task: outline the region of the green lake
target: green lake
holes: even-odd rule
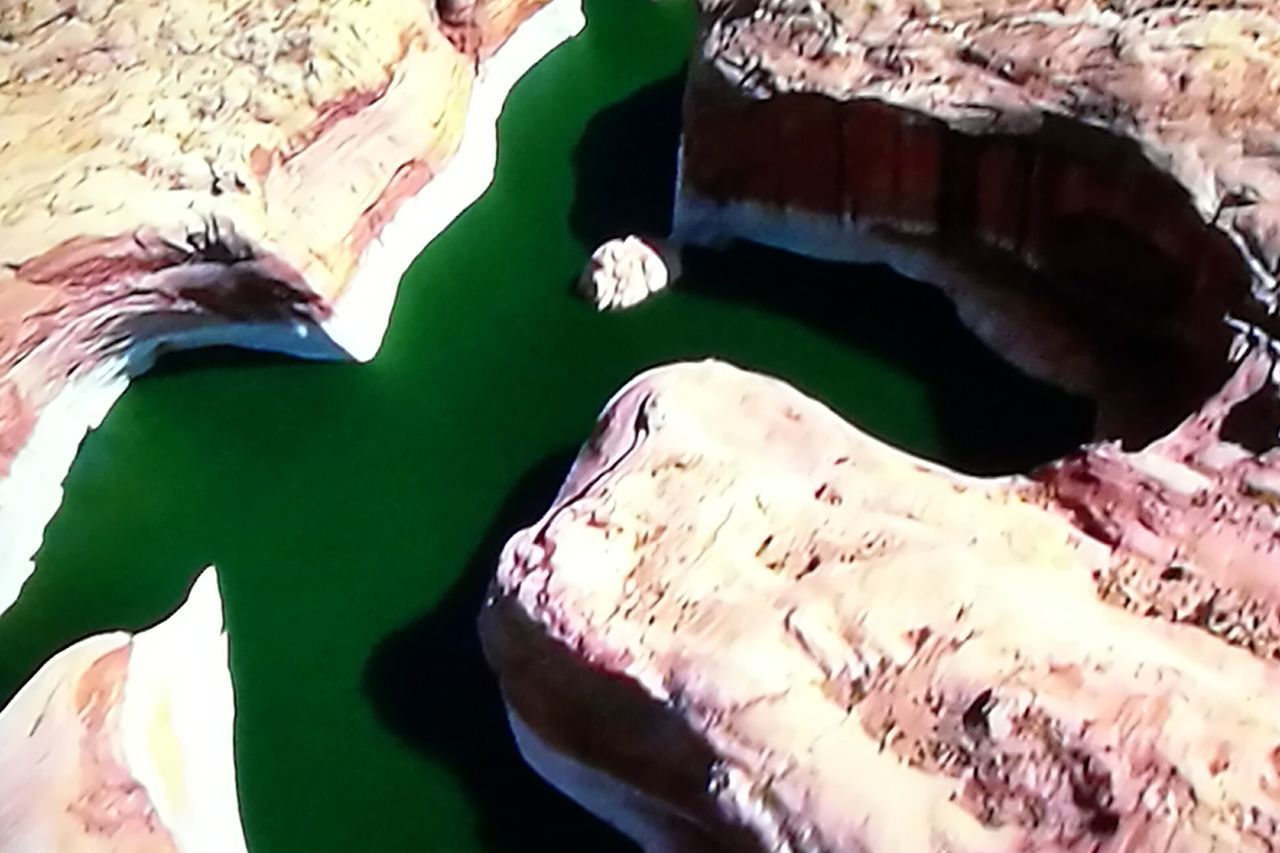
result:
[[[1050,457],[1087,435],[1087,409],[1005,368],[959,326],[947,304],[931,290],[875,269],[828,266],[745,248],[690,256],[686,282],[632,312],[599,316],[570,289],[593,245],[616,232],[665,228],[677,144],[680,73],[695,30],[691,5],[670,0],[589,0],[587,31],[548,57],[517,86],[502,117],[497,178],[485,196],[424,251],[404,279],[383,349],[369,365],[309,364],[271,356],[218,351],[173,356],[135,384],[83,446],[32,578],[17,605],[0,619],[0,700],[5,700],[54,652],[89,633],[151,625],[175,608],[201,566],[217,564],[224,596],[237,707],[236,750],[243,819],[254,853],[343,851],[626,850],[621,841],[542,783],[519,761],[475,637],[474,618],[502,541],[542,512],[603,402],[637,371],[672,360],[713,356],[786,378],[865,428],[916,452],[975,471],[1016,470]]]

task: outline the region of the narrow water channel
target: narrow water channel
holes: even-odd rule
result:
[[[976,471],[1015,470],[1046,459],[1087,435],[1086,408],[1007,369],[960,328],[947,304],[931,290],[875,270],[814,264],[757,249],[695,255],[686,285],[628,314],[598,316],[569,289],[595,241],[623,228],[660,228],[671,193],[681,67],[695,28],[691,5],[670,0],[588,0],[588,31],[549,57],[519,84],[502,119],[499,169],[492,190],[422,254],[403,282],[385,346],[370,365],[305,364],[280,358],[217,351],[176,356],[134,386],[82,448],[31,583],[0,625],[0,700],[6,700],[45,658],[76,639],[102,630],[144,628],[172,610],[201,566],[218,565],[225,601],[237,706],[237,761],[244,821],[254,852],[623,849],[621,842],[537,781],[517,760],[473,632],[479,597],[503,539],[539,514],[606,398],[635,373],[654,364],[712,355],[785,378],[899,446]]]

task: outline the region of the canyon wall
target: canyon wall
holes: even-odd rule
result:
[[[1269,140],[1276,136],[1277,29],[1273,9],[1239,4],[1051,3],[1040,0],[941,3],[765,0],[702,0],[702,30],[688,84],[674,234],[688,244],[743,238],[830,259],[888,263],[949,293],[963,321],[995,349],[1027,372],[1099,400],[1099,435],[1142,444],[1168,431],[1226,381],[1228,348],[1244,326],[1274,338],[1280,239],[1280,176]]]
[[[382,338],[399,278],[418,251],[481,193],[493,174],[496,119],[509,88],[529,66],[584,24],[578,0],[362,0],[230,3],[220,0],[78,2],[43,0],[0,10],[0,510],[0,611],[17,597],[81,436],[101,419],[127,382],[166,349],[228,343],[319,358],[372,358]]]

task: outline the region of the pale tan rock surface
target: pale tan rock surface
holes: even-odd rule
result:
[[[370,358],[381,339],[398,279],[416,253],[484,189],[493,171],[495,121],[506,93],[526,68],[583,25],[579,0],[254,0],[243,4],[216,0],[33,0],[0,7],[0,611],[14,601],[60,493],[59,484],[83,432],[97,423],[130,376],[149,366],[158,348],[232,343],[311,356]]]
[[[119,632],[88,637],[50,659],[0,713],[0,852],[15,853],[233,853],[246,850],[238,809],[233,753],[234,705],[216,576],[211,568],[197,580],[187,601],[163,623],[135,635]]]
[[[833,260],[883,262],[944,289],[969,327],[1023,369],[1099,400],[1101,434],[1127,440],[1096,444],[1020,478],[971,479],[887,448],[784,384],[713,363],[662,368],[637,378],[613,399],[548,514],[507,544],[480,626],[523,753],[542,774],[651,850],[922,851],[1258,851],[1280,848],[1280,460],[1275,346],[1280,195],[1274,152],[1280,13],[1266,4],[804,0],[702,0],[702,34],[689,79],[673,238],[711,245],[740,237]],[[1254,442],[1252,451],[1224,438],[1228,425]]]
[[[508,542],[481,618],[481,632],[524,752],[544,774],[653,850],[914,851],[1263,851],[1280,845],[1280,665],[1277,661],[1280,454],[1256,456],[1218,438],[1224,416],[1273,378],[1274,354],[1258,347],[1245,357],[1225,390],[1165,440],[1135,454],[1106,443],[1026,477],[976,480],[888,448],[783,383],[712,361],[661,368],[636,378],[611,401],[547,515]]]
[[[679,275],[679,258],[658,241],[634,235],[607,240],[594,251],[579,281],[579,291],[601,311],[625,309],[637,305],[667,287],[671,279]]]
[[[1280,12],[1274,3],[1002,0],[996,2],[887,0],[701,0],[702,31],[688,92],[674,236],[692,244],[746,238],[823,257],[886,263],[946,290],[966,323],[995,349],[1029,372],[1100,400],[1100,433],[1144,443],[1168,430],[1220,386],[1232,331],[1220,323],[1224,313],[1276,335],[1277,266],[1280,261],[1280,168],[1274,155],[1280,111]]]

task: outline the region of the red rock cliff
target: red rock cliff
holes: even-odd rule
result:
[[[1221,321],[1225,314],[1275,335],[1276,271],[1280,256],[1280,175],[1268,140],[1276,137],[1277,16],[1266,4],[1049,3],[1036,0],[942,3],[760,0],[702,0],[703,27],[689,86],[676,233],[687,241],[708,243],[739,236],[826,257],[890,263],[949,292],[964,320],[996,349],[1028,371],[1100,400],[1100,434],[1143,443],[1170,429],[1226,381],[1225,354],[1235,332]]]

